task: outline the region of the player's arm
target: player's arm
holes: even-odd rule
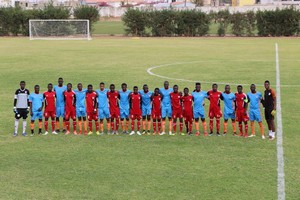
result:
[[[77,98],[76,99],[76,94],[74,92],[74,99],[73,106],[75,107],[76,106],[76,102]]]
[[[17,91],[19,90],[16,90],[14,98],[14,101],[13,106],[14,104],[13,112],[16,112],[17,96],[18,95]]]
[[[29,97],[30,93],[28,89],[27,92],[28,95],[27,100],[27,105],[28,107],[27,112],[29,112],[30,106]]]
[[[223,102],[224,101],[224,97],[222,93],[221,92],[220,98]]]
[[[132,107],[132,105],[131,94],[128,95],[129,105],[130,110]]]
[[[248,96],[247,95],[243,95],[245,96],[244,103],[245,103],[244,106],[245,110],[245,114],[246,116],[248,105],[248,101],[249,103]]]
[[[140,96],[140,108],[142,108],[142,103],[143,99],[141,95]]]
[[[271,94],[273,98],[273,103],[274,107],[273,110],[276,110],[276,105],[277,107],[276,100],[276,95],[274,90],[272,88],[271,93]]]
[[[96,98],[94,100],[94,113],[96,113],[98,105],[98,95],[96,92]]]
[[[29,104],[30,110],[30,114],[32,117],[33,112],[32,111],[32,98],[33,97],[29,96],[29,102],[30,106]]]

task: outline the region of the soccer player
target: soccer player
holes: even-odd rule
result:
[[[186,129],[188,134],[190,135],[192,134],[193,118],[193,96],[189,94],[189,90],[188,88],[184,88],[184,94],[181,98],[182,103],[183,107],[183,115],[185,122]]]
[[[274,140],[275,138],[275,128],[274,117],[276,113],[276,94],[274,89],[270,88],[270,83],[267,79],[264,83],[265,89],[264,94],[264,98],[263,103],[265,110],[265,118],[267,122],[269,131],[269,138],[270,140]]]
[[[216,126],[217,136],[220,136],[220,119],[222,116],[222,114],[220,106],[220,101],[222,94],[219,90],[218,92],[218,86],[217,84],[213,84],[212,86],[212,90],[208,91],[207,95],[210,102],[209,110],[210,126],[210,137],[213,133],[213,128],[214,118],[216,118]]]
[[[44,124],[45,130],[44,136],[48,134],[48,121],[49,117],[50,117],[52,121],[51,126],[52,124],[52,134],[56,134],[55,135],[58,133],[55,131],[55,125],[56,107],[55,109],[56,94],[53,90],[53,87],[52,83],[49,83],[47,87],[48,89],[47,91],[43,93],[43,97],[45,102],[44,116],[45,120]]]
[[[118,101],[119,95],[118,91],[115,91],[115,85],[113,84],[110,85],[110,90],[107,94],[108,100],[109,100],[109,104],[111,119],[112,134],[114,134],[118,135],[119,123],[120,114],[119,103]]]
[[[250,88],[251,92],[248,92],[247,95],[250,105],[249,114],[250,121],[251,131],[252,134],[248,137],[253,137],[255,136],[255,132],[254,121],[257,121],[259,125],[262,139],[265,139],[264,132],[264,128],[262,122],[261,114],[260,110],[260,106],[262,98],[262,94],[261,93],[256,91],[256,87],[255,84],[251,84]]]
[[[130,108],[131,124],[131,131],[130,135],[134,135],[135,133],[134,128],[135,124],[135,120],[137,120],[137,135],[141,135],[140,130],[140,121],[142,117],[142,109],[141,111],[142,103],[142,99],[141,95],[138,91],[138,87],[136,86],[133,87],[133,92],[130,94],[129,99]]]
[[[86,97],[86,110],[88,119],[89,131],[88,135],[92,135],[93,134],[92,121],[94,120],[96,129],[96,133],[97,135],[101,134],[99,132],[98,113],[98,104],[97,100],[98,96],[96,92],[93,89],[93,87],[90,83],[87,88]]]
[[[206,136],[208,135],[207,131],[207,127],[205,117],[205,112],[204,108],[205,102],[205,98],[207,98],[207,92],[201,90],[201,85],[198,81],[195,85],[195,89],[192,93],[194,105],[194,109],[193,113],[195,121],[196,134],[194,135],[198,136],[200,135],[199,126],[199,118],[201,119],[204,132],[204,136]]]
[[[154,131],[153,135],[160,134],[161,130],[161,106],[162,96],[159,92],[159,88],[155,88],[154,93],[153,93],[151,98],[152,100],[152,111],[153,127],[153,131]]]
[[[142,90],[139,92],[142,98],[142,124],[143,130],[142,134],[145,134],[147,132],[148,135],[150,135],[151,123],[151,100],[152,92],[149,91],[147,83],[143,85],[143,90]],[[147,120],[147,130],[146,129],[146,118]]]
[[[34,88],[34,93],[30,94],[29,98],[30,108],[31,121],[30,125],[31,133],[32,137],[34,134],[34,123],[37,118],[38,120],[38,126],[39,130],[38,134],[42,134],[42,128],[43,124],[42,123],[43,113],[42,113],[44,101],[43,94],[40,94],[40,87],[39,85],[35,85]]]
[[[123,134],[128,134],[129,124],[130,123],[129,118],[129,96],[131,92],[131,91],[127,89],[127,85],[126,83],[122,83],[121,88],[121,90],[119,90],[119,97],[120,103],[119,107],[120,111],[121,122]],[[126,123],[125,121],[126,119]]]
[[[83,134],[82,133],[82,120],[84,124],[84,134],[86,135],[88,134],[87,129],[86,112],[85,100],[87,89],[83,89],[83,87],[82,83],[78,83],[77,86],[77,90],[74,90],[76,97],[76,115],[78,119],[79,131],[79,135]]]
[[[231,119],[233,130],[235,136],[237,135],[236,133],[236,129],[235,112],[235,94],[230,91],[230,86],[228,85],[225,86],[225,91],[222,93],[221,100],[225,101],[224,102],[224,131],[223,135],[225,135],[227,134],[228,120]]]
[[[96,90],[96,91],[98,95],[98,108],[100,123],[100,134],[103,135],[104,133],[104,118],[106,118],[107,126],[107,131],[109,135],[110,133],[110,125],[111,127],[110,120],[110,113],[109,109],[107,95],[108,91],[109,90],[105,88],[105,85],[102,81],[99,86],[100,88],[100,90]]]
[[[177,120],[179,117],[179,123],[180,121],[179,127],[180,131],[179,129],[181,135],[186,135],[182,132],[183,126],[183,115],[181,98],[182,96],[181,92],[178,91],[178,85],[174,85],[173,87],[173,91],[170,95],[172,108],[172,115],[173,123],[172,121],[173,126],[173,130],[176,135]]]
[[[67,90],[65,91],[64,92],[65,112],[65,121],[67,130],[65,134],[67,135],[70,134],[70,117],[73,121],[73,131],[74,135],[77,135],[77,131],[76,130],[77,126],[76,117],[76,95],[74,91],[72,89],[72,85],[73,84],[69,83],[67,85]]]
[[[161,94],[163,98],[162,99],[162,131],[160,135],[164,135],[165,133],[165,122],[167,116],[169,120],[169,135],[173,135],[172,130],[172,109],[171,104],[170,93],[173,92],[173,89],[169,88],[169,82],[167,81],[164,82],[164,87],[162,88],[160,88],[160,94]]]
[[[59,117],[62,117],[63,119],[63,132],[66,132],[66,125],[64,117],[65,108],[64,95],[63,96],[64,91],[68,88],[64,85],[63,84],[63,78],[60,77],[58,80],[58,85],[54,86],[54,90],[56,94],[56,131],[57,133],[60,132],[60,126]]]
[[[247,112],[248,100],[247,95],[242,91],[243,87],[240,85],[238,85],[237,88],[237,93],[235,93],[236,101],[236,120],[238,121],[239,125],[239,129],[240,133],[239,136],[244,136],[246,139],[248,136],[248,123],[247,123],[249,119]],[[242,123],[244,122],[245,130],[243,134],[243,127]]]
[[[29,97],[30,93],[28,89],[25,88],[26,83],[24,82],[26,81],[20,81],[20,88],[16,90],[14,98],[14,108],[13,110],[15,114],[15,119],[14,134],[12,135],[17,136],[18,132],[19,119],[22,118],[23,118],[23,128],[22,135],[26,137],[27,136],[26,129],[27,123],[26,121],[30,106],[29,103]]]

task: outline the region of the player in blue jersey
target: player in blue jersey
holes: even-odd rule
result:
[[[120,106],[119,104],[120,110],[120,116],[121,120],[122,130],[124,134],[128,134],[129,133],[128,131],[130,122],[129,119],[130,114],[129,112],[130,108],[129,101],[129,96],[131,92],[131,91],[127,89],[127,85],[126,83],[122,83],[121,88],[123,89],[119,90],[119,94]],[[125,125],[125,121],[126,119],[126,123]]]
[[[87,129],[86,112],[85,100],[87,89],[83,89],[83,87],[82,83],[78,83],[77,86],[77,90],[74,90],[74,91],[76,95],[76,115],[78,119],[79,131],[80,136],[82,133],[82,121],[84,124],[84,133],[86,136],[88,132]]]
[[[56,132],[60,132],[60,125],[59,118],[62,117],[63,119],[63,132],[66,132],[66,126],[64,117],[65,109],[64,95],[64,91],[68,88],[64,85],[63,84],[63,78],[60,77],[58,80],[58,85],[54,86],[54,90],[56,94]]]
[[[162,88],[160,88],[160,94],[161,94],[163,98],[162,99],[162,133],[159,135],[164,135],[165,133],[165,120],[167,116],[169,120],[169,135],[174,135],[172,132],[172,113],[171,100],[170,95],[173,91],[173,89],[171,88],[169,88],[169,82],[167,81],[164,82],[164,87]]]
[[[228,121],[230,118],[232,122],[232,124],[234,135],[237,135],[236,130],[235,112],[235,94],[230,91],[230,86],[228,85],[225,86],[225,90],[222,94],[221,99],[222,100],[224,101],[224,131],[223,135],[225,135],[227,133]]]
[[[151,110],[152,106],[151,99],[153,93],[150,90],[149,92],[148,85],[146,84],[143,85],[143,90],[142,90],[139,92],[142,98],[142,124],[143,130],[142,134],[145,134],[147,132],[148,135],[150,135],[151,123]],[[147,120],[147,130],[146,129],[146,118]]]
[[[201,83],[197,82],[195,85],[195,89],[192,93],[194,105],[194,109],[193,113],[195,121],[196,136],[199,136],[200,134],[199,123],[199,119],[201,119],[203,127],[204,132],[204,136],[206,136],[208,135],[207,131],[207,127],[205,119],[205,112],[204,108],[205,102],[205,97],[207,100],[208,96],[206,91],[201,90]]]
[[[249,115],[251,126],[251,130],[252,134],[248,137],[253,137],[255,136],[255,132],[254,121],[257,121],[259,125],[262,138],[263,139],[265,139],[264,132],[264,128],[262,123],[262,119],[260,110],[260,106],[262,98],[262,94],[261,93],[256,91],[256,87],[255,84],[251,84],[250,89],[251,91],[247,93],[248,99],[248,100],[250,103]]]
[[[39,130],[38,134],[42,134],[42,125],[43,127],[42,121],[43,115],[42,111],[43,107],[43,100],[44,102],[43,94],[40,94],[40,87],[39,85],[35,85],[34,88],[34,93],[30,94],[29,98],[30,108],[31,121],[30,125],[31,133],[32,137],[34,134],[34,123],[37,118],[38,120],[38,126]]]
[[[106,118],[107,124],[107,131],[109,135],[110,133],[110,126],[111,128],[110,119],[110,112],[108,103],[107,94],[109,90],[105,88],[105,85],[102,81],[99,86],[100,88],[100,90],[96,90],[96,91],[98,95],[98,110],[99,116],[98,116],[100,120],[100,134],[103,135],[104,133],[104,118]]]

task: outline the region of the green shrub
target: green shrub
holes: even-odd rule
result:
[[[100,17],[98,8],[93,6],[89,6],[83,5],[74,9],[74,17],[77,19],[85,19],[89,20],[90,24],[90,30],[92,30],[94,26],[94,23],[98,21]]]
[[[122,19],[125,25],[126,26],[125,31],[127,35],[138,36],[144,36],[147,23],[147,21],[146,16],[150,16],[144,11],[141,11],[136,9],[128,8],[128,9],[123,16]]]

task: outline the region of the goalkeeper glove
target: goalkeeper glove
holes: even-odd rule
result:
[[[14,114],[15,113],[17,113],[17,110],[15,106],[13,109]]]
[[[276,112],[276,110],[272,110],[271,113],[272,116],[275,116]]]

